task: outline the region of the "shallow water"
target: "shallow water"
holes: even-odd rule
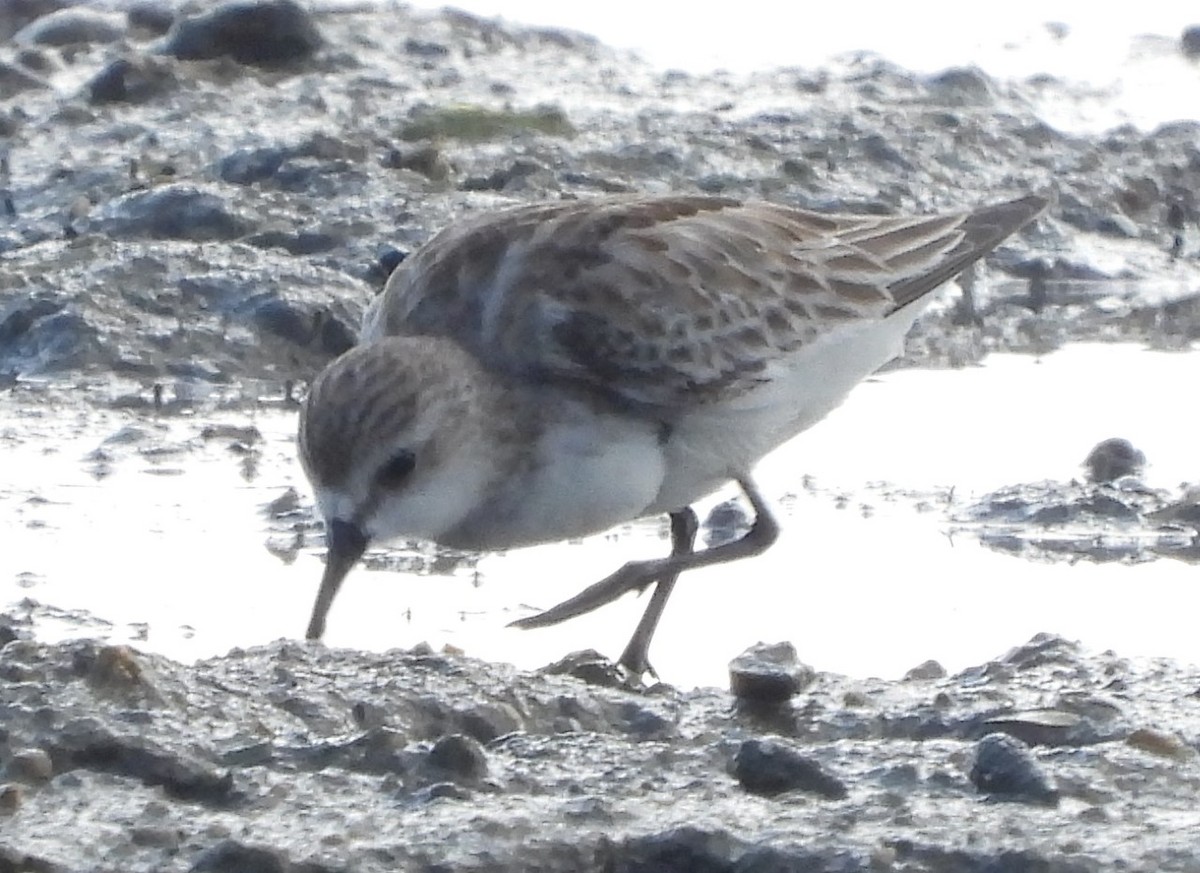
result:
[[[1108,436],[1125,436],[1147,454],[1146,483],[1163,488],[1200,480],[1191,411],[1182,392],[1200,376],[1200,353],[1152,353],[1126,345],[1080,345],[1043,358],[993,355],[983,368],[893,372],[861,385],[842,408],[763,462],[758,477],[768,495],[779,502],[784,533],[778,545],[760,558],[685,576],[672,599],[652,652],[659,673],[677,684],[723,684],[727,660],[756,640],[788,639],[818,669],[891,678],[929,657],[953,670],[982,661],[1039,631],[1056,631],[1093,647],[1200,662],[1193,621],[1200,599],[1195,567],[1166,559],[1134,564],[1038,563],[992,551],[965,533],[952,534],[945,508],[1006,484],[1075,477],[1090,446]],[[3,429],[8,474],[0,492],[0,605],[29,597],[62,610],[87,610],[112,626],[67,617],[38,626],[41,637],[101,634],[186,660],[303,633],[321,568],[321,549],[304,547],[290,563],[264,548],[269,533],[262,507],[292,484],[307,494],[292,448],[294,413],[262,410],[253,419],[264,438],[248,481],[246,455],[231,451],[229,439],[200,440],[201,427],[219,420],[246,424],[245,413],[152,420],[80,407],[70,414],[22,407]],[[556,628],[525,632],[504,627],[508,621],[563,599],[629,558],[659,555],[666,547],[664,525],[648,520],[591,539],[457,561],[408,560],[426,574],[356,569],[332,609],[327,644],[382,649],[427,641],[532,669],[582,646],[618,654],[643,602],[632,597]],[[129,423],[160,437],[107,444],[110,460],[99,464],[90,453]]]

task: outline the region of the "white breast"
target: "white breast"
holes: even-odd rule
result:
[[[578,400],[546,395],[541,408],[554,411],[537,441],[529,447],[528,463],[496,487],[486,504],[450,537],[442,539],[446,544],[471,549],[508,548],[591,535],[646,514],[661,488],[666,466],[656,424],[611,414],[599,414]]]

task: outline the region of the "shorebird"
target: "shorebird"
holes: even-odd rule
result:
[[[414,538],[468,551],[505,549],[585,536],[643,516],[669,515],[672,547],[667,557],[633,561],[561,604],[512,624],[525,628],[550,625],[595,609],[630,591],[656,587],[619,664],[636,677],[651,671],[647,650],[667,600],[681,572],[759,554],[776,540],[780,528],[751,476],[757,460],[822,418],[859,382],[902,351],[903,338],[936,289],[1043,212],[1050,198],[1032,195],[963,212],[913,217],[823,214],[768,203],[695,196],[582,200],[519,207],[464,219],[437,234],[399,266],[365,314],[360,344],[334,361],[314,380],[300,416],[298,451],[324,521],[328,553],[306,637],[321,638],[332,601],[348,572],[371,544]],[[737,484],[756,513],[751,528],[738,540],[698,551],[693,547],[698,525],[692,503],[731,481]]]

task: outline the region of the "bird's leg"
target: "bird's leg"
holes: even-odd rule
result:
[[[609,576],[585,589],[577,595],[543,612],[512,622],[511,626],[529,628],[549,626],[594,610],[615,600],[626,592],[643,589],[652,583],[669,577],[673,579],[684,571],[731,561],[759,554],[773,544],[778,537],[779,527],[769,508],[748,475],[736,479],[754,509],[755,519],[751,529],[739,539],[697,552],[689,550],[666,558],[629,562]]]
[[[639,678],[647,673],[658,678],[648,659],[648,649],[666,604],[679,575],[679,571],[660,577],[656,584],[651,598],[634,632],[617,663],[632,676]],[[692,553],[699,525],[695,512],[689,506],[670,514],[672,549],[671,556],[675,557]]]

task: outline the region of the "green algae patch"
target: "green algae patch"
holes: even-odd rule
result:
[[[497,110],[475,105],[456,105],[421,110],[400,128],[399,137],[406,141],[454,139],[475,142],[485,142],[530,132],[565,138],[573,137],[577,131],[561,108],[554,106],[541,106],[528,110]]]

